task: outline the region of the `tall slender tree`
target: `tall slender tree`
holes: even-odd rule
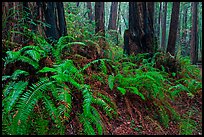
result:
[[[188,40],[186,40],[187,36],[187,16],[188,18],[187,14],[188,10],[187,6],[189,6],[185,3],[184,2],[183,16],[183,20],[182,18],[183,22],[183,29],[182,38],[182,42],[181,43],[185,50],[182,50],[182,55],[185,56],[187,55],[187,48],[188,50],[187,45],[186,41]]]
[[[117,18],[117,14],[118,2],[112,2],[111,7],[110,15],[108,29],[111,30],[109,29],[116,30],[117,28],[116,24]]]
[[[171,18],[170,28],[169,35],[167,50],[167,52],[168,52],[172,55],[176,54],[175,53],[175,49],[176,41],[177,32],[178,24],[179,16],[180,2],[173,2],[173,4]]]
[[[162,33],[161,46],[162,50],[165,51],[166,43],[166,23],[167,9],[167,2],[164,2],[163,13],[162,26]]]
[[[104,2],[96,2],[95,5],[95,18],[96,26],[95,31],[96,33],[101,32],[103,37],[104,35],[105,37],[105,33],[104,24],[105,23],[104,16]]]
[[[99,42],[100,44],[98,45],[101,45],[102,49],[101,55],[100,55],[102,58],[106,56],[105,53],[106,48],[107,48],[105,44],[105,29],[104,22],[105,24],[104,13],[104,2],[95,2],[95,23],[96,21],[95,33],[98,33],[103,37],[99,38]]]
[[[198,59],[198,25],[197,27],[198,21],[197,22],[198,15],[197,11],[198,3],[199,2],[192,2],[192,24],[191,35],[191,39],[190,46],[191,44],[191,49],[190,53],[191,61],[192,64],[196,64],[196,63]]]

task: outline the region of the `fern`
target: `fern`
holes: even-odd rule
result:
[[[59,117],[57,109],[54,104],[51,100],[49,96],[45,95],[44,94],[43,99],[46,109],[50,115],[52,119],[56,124],[56,127],[60,130],[60,134],[62,135],[64,134],[64,130],[65,130],[63,125],[62,124],[61,119]]]
[[[42,81],[40,81],[37,83],[32,85],[31,89],[24,93],[18,102],[17,109],[18,113],[17,114],[14,118],[13,122],[11,126],[12,130],[12,133],[10,134],[25,134],[27,133],[26,128],[27,123],[26,121],[32,110],[34,106],[41,97],[42,99],[42,92],[46,90],[47,86],[50,84],[48,80],[46,79]]]
[[[194,120],[190,119],[190,117],[192,114],[191,110],[188,115],[187,119],[182,119],[179,125],[180,130],[180,134],[185,135],[192,135],[193,131],[197,128],[195,128],[196,126],[196,122]]]
[[[113,90],[114,84],[114,76],[110,75],[109,75],[108,80],[108,84],[110,89]]]
[[[19,69],[17,70],[10,76],[2,76],[2,81],[7,80],[5,79],[11,78],[13,80],[17,80],[17,78],[21,75],[29,76],[28,75],[30,74],[26,71],[22,70]]]
[[[23,92],[28,84],[28,82],[18,81],[20,82],[18,82],[11,86],[9,90],[12,90],[10,91],[9,92],[7,96],[7,93],[5,93],[7,89],[6,87],[3,92],[5,96],[5,97],[2,102],[2,106],[4,107],[4,113],[6,113],[6,114],[10,112],[12,110],[20,96]],[[10,87],[10,84],[9,85]]]

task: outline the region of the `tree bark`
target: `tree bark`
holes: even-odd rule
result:
[[[167,9],[167,2],[164,2],[164,6],[163,11],[164,14],[162,24],[162,36],[161,47],[163,51],[165,51],[166,43],[166,23]]]
[[[198,25],[197,16],[197,7],[198,3],[196,2],[192,2],[192,22],[191,37],[191,44],[190,42],[191,46],[191,53],[190,51],[191,62],[192,64],[196,64],[196,63],[198,59],[198,30],[197,23]]]
[[[63,36],[67,35],[66,22],[65,20],[64,7],[62,2],[57,2],[57,7],[58,17],[59,31],[60,37]]]
[[[183,27],[182,40],[182,44],[184,47],[184,49],[186,49],[186,50],[184,50],[182,50],[182,54],[183,56],[187,56],[187,44],[186,42],[187,34],[187,14],[188,10],[187,7],[184,6],[184,10],[183,13],[184,11],[183,18]]]
[[[109,29],[116,30],[117,30],[116,22],[117,20],[117,12],[118,2],[112,2],[111,7],[110,15],[108,29],[111,30]]]
[[[104,2],[96,2],[95,5],[95,20],[96,24],[95,33],[99,33],[100,32],[102,36],[105,36],[104,21],[105,23],[104,16]]]
[[[172,55],[174,56],[175,52],[175,46],[176,42],[177,30],[178,26],[179,14],[180,2],[173,2],[173,4],[171,18],[170,28],[169,35],[167,50],[167,52],[168,52]]]
[[[64,14],[64,10],[63,3],[61,2],[43,2],[43,10],[46,23],[47,23],[51,26],[45,28],[45,33],[48,39],[49,37],[51,41],[56,40],[57,40],[62,36],[67,34],[66,28],[66,24]]]
[[[153,18],[151,16],[154,14],[150,14],[146,2],[130,2],[129,5],[129,28],[130,36],[129,40],[130,54],[146,53],[150,53],[154,52],[153,41],[153,28],[152,23],[154,22],[149,21]]]

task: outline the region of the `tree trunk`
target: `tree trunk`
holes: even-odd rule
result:
[[[183,26],[182,41],[182,46],[183,46],[185,50],[182,50],[182,54],[183,56],[187,56],[187,45],[186,41],[187,35],[187,11],[188,11],[187,7],[184,6],[184,10],[183,13],[184,11],[183,18]]]
[[[163,51],[165,51],[166,45],[166,23],[167,9],[167,2],[164,2],[164,6],[163,11],[164,14],[162,24],[162,34],[161,47]]]
[[[93,12],[92,9],[91,2],[87,2],[87,9],[89,10],[88,14],[88,18],[92,21],[94,20]]]
[[[96,2],[95,5],[95,19],[96,25],[95,32],[98,33],[100,32],[102,36],[105,36],[104,21],[104,2]]]
[[[116,30],[117,30],[116,24],[117,18],[117,12],[118,2],[112,2],[110,14],[109,22],[108,29],[111,30],[109,29]]]
[[[158,30],[157,29],[158,32],[157,33],[158,37],[157,35],[158,39],[158,45],[161,46],[160,44],[161,42],[160,37],[160,33],[161,25],[160,27],[161,23],[161,19],[162,15],[161,17],[162,9],[162,2],[160,2],[159,14],[158,21],[158,26],[157,24],[158,28],[157,26]]]
[[[62,2],[55,2],[57,3],[57,7],[58,17],[59,31],[60,37],[63,36],[67,35],[66,22],[65,20],[64,7]]]
[[[191,37],[191,43],[190,41],[191,47],[191,53],[190,51],[191,62],[192,64],[196,64],[198,56],[198,33],[197,29],[198,31],[197,22],[198,24],[197,17],[197,7],[198,3],[196,2],[192,2],[192,22]]]
[[[147,7],[147,3],[145,2],[130,2],[129,5],[129,30],[130,36],[129,40],[130,54],[147,53],[151,53],[154,51],[153,42],[153,31],[152,22],[149,20],[153,17],[150,16],[154,14],[149,14],[149,11]]]
[[[46,24],[47,22],[50,26],[51,27],[47,27],[46,26],[45,33],[48,39],[49,37],[51,41],[56,40],[57,40],[62,36],[67,34],[66,29],[66,25],[64,13],[63,3],[61,2],[43,2],[43,8]]]
[[[167,52],[168,52],[172,55],[174,56],[175,52],[175,46],[176,42],[177,30],[178,26],[179,14],[180,2],[173,2],[173,4],[171,18],[170,28],[169,35],[167,50]]]
[[[102,48],[102,51],[100,57],[102,58],[106,56],[105,53],[106,48],[105,41],[105,31],[104,22],[105,24],[104,15],[104,2],[95,2],[95,22],[96,24],[95,33],[99,33],[99,35],[103,37],[99,38],[99,44]]]

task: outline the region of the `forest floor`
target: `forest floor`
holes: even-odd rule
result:
[[[179,124],[178,126],[178,122],[172,121],[169,122],[169,125],[166,129],[159,121],[152,118],[154,114],[152,113],[148,113],[151,111],[147,111],[147,108],[150,108],[150,110],[155,109],[148,106],[148,103],[142,103],[136,96],[128,95],[124,98],[120,97],[115,98],[116,105],[118,110],[118,114],[119,114],[117,118],[110,120],[106,118],[108,117],[102,117],[102,120],[106,129],[105,135],[180,135],[181,133],[181,129]],[[181,115],[185,115],[189,118],[194,120],[196,122],[196,126],[193,131],[191,135],[202,135],[202,90],[201,92],[197,92],[193,98],[189,98],[189,96],[185,93],[181,93],[179,97],[174,100],[176,101],[171,101],[173,108]],[[110,96],[114,97],[114,92],[109,89],[109,87],[101,84],[96,83],[96,84],[92,81],[90,81],[90,84],[98,85],[97,88],[106,91]],[[68,128],[66,134],[78,134],[78,130],[75,130],[78,128]],[[201,76],[202,74],[202,65],[200,69],[201,71]],[[71,123],[75,121],[77,119],[73,119]]]

